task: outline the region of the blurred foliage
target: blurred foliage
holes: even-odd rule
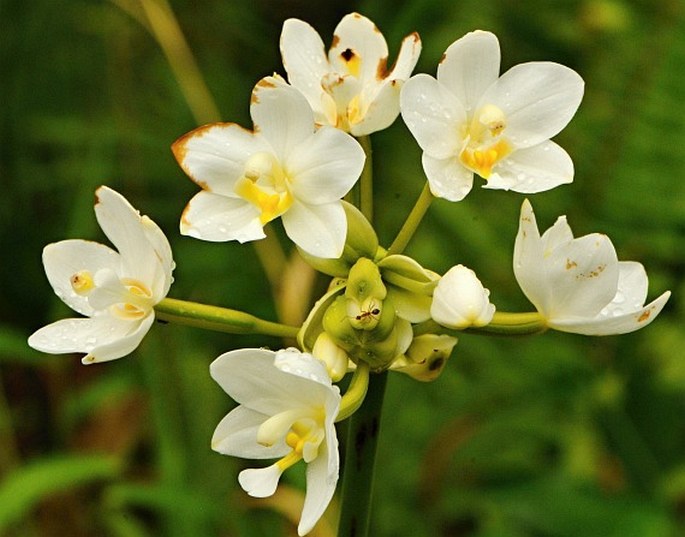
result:
[[[641,260],[650,274],[650,298],[669,288],[675,293],[660,318],[645,331],[621,337],[591,338],[552,333],[525,339],[463,336],[443,376],[427,386],[398,375],[391,377],[382,429],[373,520],[374,536],[569,537],[573,536],[670,537],[685,534],[685,312],[683,307],[685,259],[685,13],[679,0],[460,0],[384,0],[353,2],[172,0],[171,5],[223,119],[249,125],[249,92],[258,78],[282,70],[277,45],[283,19],[293,16],[309,21],[327,41],[342,15],[356,9],[374,20],[388,38],[392,56],[404,35],[417,29],[425,47],[416,71],[432,73],[449,43],[475,27],[495,31],[501,40],[504,69],[522,61],[555,60],[575,68],[586,80],[586,95],[578,115],[557,139],[573,155],[576,182],[531,198],[542,228],[564,213],[577,235],[601,230],[611,236],[622,259]],[[208,363],[229,348],[281,344],[254,337],[201,333],[194,329],[157,325],[133,356],[107,364],[84,368],[76,356],[47,356],[28,349],[24,340],[35,329],[71,312],[52,294],[39,261],[43,245],[64,238],[102,239],[91,210],[94,189],[103,182],[118,190],[168,233],[178,265],[172,296],[242,309],[267,318],[276,318],[267,281],[252,247],[198,242],[176,233],[179,214],[196,189],[175,164],[168,145],[196,124],[178,81],[146,24],[139,0],[34,0],[4,0],[0,5],[1,110],[0,115],[0,246],[0,535],[11,537],[112,535],[122,537],[292,534],[292,504],[303,475],[285,475],[292,486],[270,502],[254,503],[239,490],[236,475],[244,463],[210,451],[211,431],[232,404],[208,376]],[[437,272],[461,262],[475,269],[502,310],[524,311],[530,308],[512,277],[511,260],[521,195],[476,188],[463,203],[435,201],[408,252]],[[423,186],[420,152],[400,120],[390,129],[373,136],[379,237],[387,246]]]

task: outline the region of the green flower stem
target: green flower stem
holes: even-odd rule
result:
[[[352,379],[348,388],[342,399],[339,412],[335,422],[343,421],[356,412],[362,404],[366,395],[369,383],[369,365],[363,362],[360,362],[353,374]]]
[[[425,321],[414,326],[414,336],[425,334],[442,334],[457,335],[462,332],[491,335],[530,335],[540,333],[547,329],[544,319],[538,312],[515,313],[505,312],[496,312],[492,320],[488,325],[481,327],[470,327],[462,331],[450,329],[442,326],[432,320]]]
[[[369,531],[374,471],[377,443],[379,435],[382,405],[387,381],[387,372],[371,375],[369,379],[368,393],[358,411],[351,416],[348,430],[343,472],[341,499],[341,513],[337,537],[366,537]]]
[[[362,172],[360,180],[360,199],[359,208],[368,221],[371,223],[373,222],[373,180],[372,149],[371,142],[369,136],[362,136],[357,139],[364,150],[366,156],[366,160]]]
[[[428,183],[426,183],[419,197],[395,239],[387,251],[388,255],[401,253],[406,247],[419,225],[430,205],[433,199]]]
[[[240,311],[170,298],[165,298],[155,306],[155,312],[157,319],[164,321],[235,334],[260,334],[278,337],[295,338],[300,328],[264,320]]]

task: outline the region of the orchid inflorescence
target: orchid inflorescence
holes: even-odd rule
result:
[[[306,262],[331,279],[327,292],[315,304],[299,328],[263,320],[242,312],[168,298],[174,264],[168,240],[153,220],[139,214],[118,192],[103,186],[97,190],[96,218],[116,250],[90,241],[68,240],[46,246],[42,259],[50,285],[65,303],[85,317],[60,320],[33,333],[29,345],[47,353],[85,353],[84,365],[116,359],[133,352],[157,318],[238,333],[250,332],[296,339],[297,346],[274,351],[263,348],[233,350],[219,356],[210,366],[211,377],[239,404],[218,424],[210,445],[219,453],[251,459],[276,459],[269,467],[242,470],[238,482],[250,496],[267,497],[275,493],[282,472],[300,461],[307,463],[307,490],[298,531],[301,536],[311,531],[336,493],[340,463],[335,424],[353,415],[363,403],[370,375],[396,370],[421,381],[434,381],[444,368],[462,330],[509,334],[539,333],[547,329],[590,335],[620,334],[640,329],[654,320],[670,296],[668,291],[645,306],[648,279],[641,263],[619,261],[609,237],[597,233],[575,238],[564,216],[541,235],[529,200],[523,200],[512,265],[517,282],[537,311],[519,314],[498,312],[475,272],[459,263],[441,276],[402,253],[434,196],[458,203],[471,191],[475,174],[485,180],[484,187],[532,194],[573,181],[574,165],[565,150],[550,140],[573,118],[583,96],[583,79],[573,70],[552,62],[532,62],[516,66],[500,76],[499,40],[491,32],[473,31],[449,45],[437,68],[437,78],[424,74],[411,76],[422,47],[416,32],[404,38],[394,66],[388,69],[386,40],[370,20],[353,12],[339,22],[328,55],[319,34],[304,21],[291,19],[284,22],[280,45],[287,80],[275,73],[256,83],[250,101],[251,131],[231,122],[204,125],[179,138],[171,147],[180,167],[202,189],[190,200],[181,218],[180,233],[208,241],[255,241],[265,237],[264,225],[280,217],[285,232]],[[371,222],[370,204],[362,187],[360,208],[345,200],[361,177],[372,178],[367,160],[370,134],[389,127],[400,114],[423,152],[422,163],[428,185],[396,239],[387,249],[380,245]],[[352,380],[343,395],[336,384],[350,375]]]

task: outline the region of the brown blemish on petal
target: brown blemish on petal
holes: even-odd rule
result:
[[[257,84],[257,88],[275,88],[276,86],[277,85],[266,78],[262,78]]]
[[[388,76],[387,61],[387,56],[379,60],[377,67],[376,74],[376,78],[380,81],[384,80]]]
[[[577,263],[567,258],[566,263],[566,267],[565,265],[566,270],[569,270],[577,267]]]
[[[334,34],[333,37],[331,45],[331,47],[329,48],[333,49],[339,44],[340,40],[339,36]]]
[[[440,64],[445,60],[446,56],[446,55],[447,54],[443,53],[438,63]]]
[[[191,140],[195,138],[200,138],[206,135],[211,129],[226,129],[237,128],[253,135],[253,131],[246,129],[241,126],[231,122],[218,122],[201,126],[185,134],[177,139],[171,146],[171,150],[179,165],[192,181],[199,185],[204,190],[212,191],[206,182],[194,176],[189,167],[187,166],[186,161],[189,152],[188,145]]]
[[[644,311],[637,319],[637,322],[643,322],[649,319],[650,318],[652,309]]]
[[[592,278],[597,277],[606,269],[606,264],[602,265],[598,265],[595,269],[590,271],[586,273],[579,273],[576,277],[577,280],[584,279],[588,279]]]
[[[190,204],[187,204],[182,213],[181,218],[181,223],[187,227],[191,227],[192,226],[191,222],[187,219],[187,214],[190,208]]]

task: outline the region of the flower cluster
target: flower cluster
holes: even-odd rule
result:
[[[339,22],[327,55],[322,39],[309,24],[292,18],[284,22],[280,45],[287,80],[276,74],[256,82],[250,101],[251,131],[231,122],[203,125],[177,139],[171,150],[183,171],[202,189],[189,202],[180,219],[180,233],[202,240],[247,242],[265,238],[265,226],[278,219],[299,253],[313,268],[330,277],[330,285],[299,328],[262,320],[242,312],[167,298],[174,266],[169,242],[156,224],[138,213],[121,195],[104,186],[97,190],[96,218],[117,251],[91,241],[69,240],[47,246],[42,254],[47,277],[58,296],[84,318],[64,319],[40,329],[29,338],[29,345],[46,353],[85,353],[84,363],[114,360],[134,351],[156,318],[237,333],[253,332],[296,339],[298,348],[233,350],[220,355],[210,366],[210,375],[238,405],[217,426],[210,446],[219,453],[250,459],[277,459],[273,464],[240,472],[239,485],[252,497],[272,496],[284,471],[303,460],[306,465],[306,493],[298,533],[308,534],[323,515],[336,490],[340,465],[335,423],[352,415],[363,403],[370,375],[395,370],[422,382],[438,379],[455,347],[459,331],[533,334],[550,329],[589,335],[621,334],[642,328],[654,320],[669,299],[668,291],[646,306],[647,276],[639,262],[620,262],[611,241],[601,233],[574,238],[564,216],[540,236],[531,203],[523,201],[513,260],[514,277],[537,311],[521,314],[497,312],[476,272],[458,263],[442,276],[402,253],[425,209],[409,216],[394,243],[387,248],[380,245],[369,214],[344,200],[363,174],[368,181],[372,172],[367,159],[368,135],[390,126],[400,115],[423,151],[422,162],[428,186],[422,199],[462,200],[472,189],[474,173],[486,180],[485,187],[531,194],[573,181],[574,165],[565,150],[549,140],[568,124],[582,100],[583,80],[574,70],[552,62],[532,62],[516,66],[500,76],[500,51],[497,37],[486,31],[471,32],[449,46],[437,68],[437,79],[425,73],[411,76],[422,47],[418,34],[409,34],[403,41],[393,67],[387,68],[388,50],[384,37],[370,20],[353,12]],[[352,378],[344,395],[335,384],[351,373]]]

